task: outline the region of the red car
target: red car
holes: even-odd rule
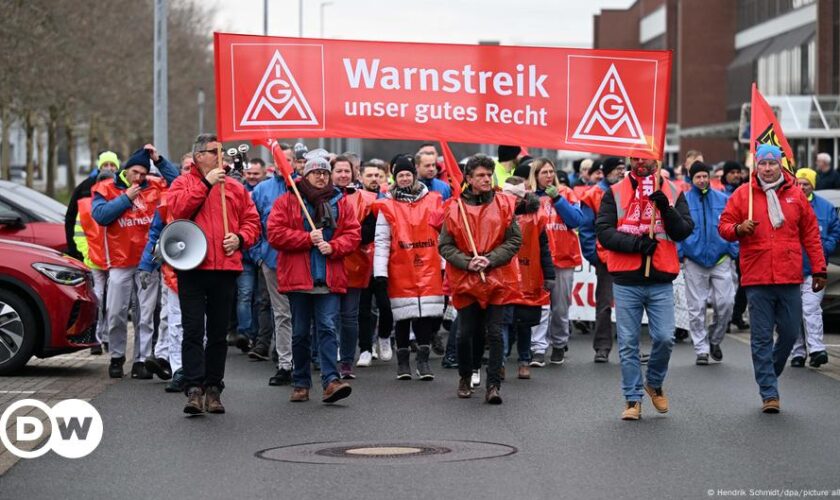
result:
[[[16,183],[8,181],[0,180],[0,238],[23,241],[49,247],[66,253],[67,245],[64,223],[65,215],[67,208],[61,203],[39,192]]]
[[[96,343],[95,332],[97,313],[97,302],[93,289],[92,274],[82,263],[50,248],[16,241],[0,239],[0,375],[12,374],[21,369],[33,355],[42,358],[90,347]]]

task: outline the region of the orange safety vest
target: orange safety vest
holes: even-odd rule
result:
[[[550,305],[550,293],[543,288],[544,280],[541,264],[540,235],[548,223],[548,218],[541,209],[536,212],[529,214],[517,215],[516,218],[522,234],[522,244],[517,256],[520,273],[520,281],[523,298],[519,303],[523,305],[534,306]]]
[[[344,263],[345,269],[348,279],[348,288],[367,288],[371,278],[373,265],[374,243],[370,243],[361,245],[353,252],[344,258]],[[376,200],[376,194],[365,190],[358,190],[352,194],[346,196],[360,224],[371,212],[373,204]]]
[[[429,223],[429,219],[437,212],[441,210],[442,199],[439,193],[430,192],[421,199],[414,203],[399,202],[392,199],[380,199],[375,202],[380,214],[384,216],[390,226],[391,232],[390,254],[388,264],[388,295],[392,298],[407,298],[437,296],[443,295],[443,281],[441,271],[441,258],[438,248],[439,235]]]
[[[669,238],[666,232],[654,233],[659,242],[656,247],[651,267],[662,272],[677,275],[679,271],[679,259],[676,243]],[[644,265],[641,253],[628,253],[612,251],[607,249],[607,266],[610,273],[636,271]],[[635,190],[632,185],[629,176],[611,188],[614,197],[617,214],[617,228],[623,224],[627,216],[626,212],[635,195]],[[663,179],[664,184],[662,189],[673,206],[680,193],[677,187],[670,181]]]
[[[514,257],[510,262],[502,266],[485,271],[486,281],[482,282],[479,273],[459,269],[447,262],[446,270],[452,290],[452,302],[455,308],[460,310],[477,301],[483,309],[490,305],[504,305],[522,302],[520,284],[518,259]],[[485,255],[503,243],[506,230],[514,220],[514,213],[516,201],[513,196],[497,192],[490,203],[477,206],[462,203],[474,240],[479,255]],[[471,256],[473,252],[464,225],[457,201],[447,204],[445,222],[447,230],[453,237],[457,247],[466,254]]]
[[[107,268],[136,267],[139,263],[148,238],[149,229],[156,209],[162,196],[166,191],[166,183],[161,179],[149,177],[146,181],[148,185],[133,202],[133,206],[125,211],[119,218],[104,228],[105,238],[105,251]],[[114,179],[108,179],[96,184],[93,188],[93,192],[100,194],[106,201],[112,201],[126,192],[117,188],[114,183]]]
[[[581,254],[578,236],[574,230],[567,227],[561,216],[557,213],[551,198],[547,196],[540,197],[542,211],[549,217],[546,229],[553,261],[556,268],[574,268],[582,264]],[[578,200],[573,191],[567,188],[561,192],[570,204],[575,204]]]
[[[163,275],[165,285],[177,294],[178,292],[178,285],[177,276],[173,268],[164,262],[161,266],[161,271]],[[165,192],[164,195],[161,199],[160,204],[158,207],[161,217],[165,224],[169,224],[174,220],[168,210],[167,198]]]
[[[594,214],[596,221],[598,215],[603,197],[606,192],[596,185],[591,188],[592,189],[587,190],[581,198],[581,203],[583,203],[590,207]],[[598,239],[596,237],[596,252],[601,263],[606,264],[607,255],[605,250]]]
[[[78,212],[81,225],[88,243],[88,257],[90,261],[101,269],[108,270],[105,249],[105,237],[104,228],[95,222],[92,216],[92,196],[78,200]]]

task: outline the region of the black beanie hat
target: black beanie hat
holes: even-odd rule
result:
[[[691,180],[693,180],[694,176],[699,173],[704,172],[710,174],[712,169],[707,165],[699,161],[695,161],[691,166],[689,170],[689,175]]]
[[[624,165],[625,163],[623,158],[615,157],[608,157],[603,161],[602,166],[605,178],[607,176],[620,165]]]
[[[129,168],[133,166],[140,166],[145,167],[147,171],[150,170],[151,158],[149,151],[143,148],[140,148],[131,155],[128,159],[123,166],[123,170],[127,170]]]
[[[568,187],[570,186],[570,180],[568,175],[565,171],[561,170],[556,170],[555,173],[557,179],[559,183],[564,185]]]
[[[593,160],[589,170],[588,173],[590,176],[594,173],[600,170],[601,171],[603,172],[603,162],[600,160]]]
[[[415,166],[413,156],[406,154],[398,154],[391,161],[391,166],[392,174],[396,180],[396,178],[398,173],[402,171],[407,171],[411,173],[416,180],[417,176],[417,171]]]
[[[514,160],[518,156],[522,149],[518,146],[514,146],[500,145],[497,150],[498,162],[504,162]]]
[[[725,178],[728,173],[734,170],[742,170],[742,166],[739,162],[733,161],[726,161],[723,166],[723,177]]]
[[[530,175],[531,167],[531,162],[524,164],[520,163],[513,171],[513,175],[521,178],[528,179]]]

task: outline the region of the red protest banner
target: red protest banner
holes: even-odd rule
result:
[[[751,154],[754,155],[758,144],[771,144],[779,147],[782,151],[782,166],[793,173],[795,160],[792,150],[774,113],[772,108],[759,91],[754,82],[752,86],[751,109],[751,119],[750,132],[751,136],[750,147]]]
[[[501,144],[514,144],[654,158],[662,157],[668,109],[671,52],[372,42],[253,36],[215,33],[217,132],[222,140],[254,139],[260,137],[349,137],[399,139],[425,139],[444,136],[450,141]]]

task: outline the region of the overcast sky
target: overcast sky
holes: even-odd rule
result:
[[[304,14],[303,33],[305,37],[320,38],[320,7],[322,3],[330,3],[324,9],[324,38],[415,42],[472,43],[494,40],[506,45],[543,45],[591,48],[592,40],[592,16],[603,8],[626,8],[633,4],[633,0],[344,0],[304,0]],[[215,30],[248,34],[263,34],[263,0],[209,0],[205,2],[217,9]],[[269,0],[269,34],[277,36],[297,36],[299,23],[299,0]]]

